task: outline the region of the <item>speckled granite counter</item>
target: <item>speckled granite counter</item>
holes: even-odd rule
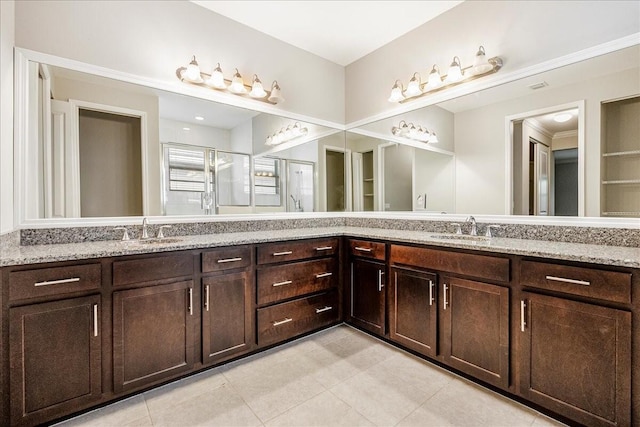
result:
[[[595,245],[547,241],[504,238],[493,238],[489,240],[470,241],[438,238],[443,234],[421,231],[350,227],[341,226],[337,227],[327,227],[195,235],[170,238],[167,243],[156,243],[142,244],[137,242],[103,241],[80,243],[20,246],[11,245],[0,249],[0,266],[20,265],[60,261],[171,251],[267,242],[343,235],[364,238],[380,239],[400,242],[426,244],[434,246],[468,249],[497,253],[522,255],[636,268],[640,268],[640,248]]]

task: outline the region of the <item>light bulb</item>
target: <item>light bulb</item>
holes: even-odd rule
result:
[[[455,56],[451,64],[447,75],[444,83],[454,83],[460,81],[463,77],[463,73],[461,67],[459,57]]]
[[[408,84],[407,88],[404,93],[405,98],[406,97],[412,97],[417,96],[422,94],[422,91],[420,87],[420,75],[416,72],[411,79]]]
[[[271,92],[268,98],[268,101],[275,104],[279,103],[284,102],[284,98],[281,95],[281,91],[277,81],[272,82],[272,87]]]
[[[415,139],[417,136],[417,130],[415,126],[411,123],[412,124],[409,124],[408,136],[413,139]]]
[[[189,65],[187,66],[185,71],[183,75],[184,78],[192,82],[201,82],[202,80],[199,66],[194,55],[193,58]]]
[[[428,142],[431,143],[437,143],[439,142],[435,132],[433,131],[432,131],[429,137]]]
[[[405,97],[402,93],[403,89],[402,87],[402,83],[397,80],[392,88],[392,89],[390,97],[388,99],[389,102],[399,102],[405,99]]]
[[[230,85],[228,89],[233,93],[238,94],[243,94],[247,91],[245,87],[244,88],[244,83],[240,74],[239,73],[238,69],[236,67],[236,71],[232,79],[231,85]]]
[[[399,124],[399,135],[401,136],[405,136],[408,134],[409,128],[407,124],[403,119]]]
[[[433,65],[433,67],[429,75],[427,84],[426,85],[426,89],[429,90],[434,89],[442,85],[442,79],[438,69],[437,65]]]
[[[267,94],[265,90],[264,90],[261,82],[255,73],[252,86],[252,89],[250,93],[250,96],[254,98],[262,98],[266,96]]]
[[[269,145],[273,145],[273,138],[272,136],[268,136],[266,139],[266,144]]]
[[[227,87],[219,62],[212,72],[210,77],[205,83],[209,86],[218,89],[225,89]]]
[[[483,46],[480,46],[475,58],[473,68],[472,68],[474,75],[482,74],[487,72],[493,69],[493,67],[488,61],[486,57],[485,51]]]
[[[293,132],[290,125],[285,129],[285,130],[284,134],[286,139],[288,140],[293,138],[294,136]]]

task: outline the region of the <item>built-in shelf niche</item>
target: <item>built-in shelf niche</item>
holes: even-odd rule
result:
[[[363,211],[375,211],[375,206],[374,202],[375,198],[375,184],[373,163],[374,165],[373,156],[373,151],[362,152],[363,166]]]
[[[640,119],[640,96],[602,103],[602,154],[601,215],[609,217],[640,217]]]

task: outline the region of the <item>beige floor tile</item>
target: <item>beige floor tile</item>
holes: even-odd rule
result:
[[[412,385],[399,384],[391,377],[394,375],[377,369],[378,364],[367,371],[357,375],[331,388],[330,391],[357,411],[375,424],[385,426],[394,425],[411,413],[429,398],[435,391],[431,393],[426,393],[422,390]]]
[[[216,389],[225,384],[227,380],[224,376],[219,368],[197,374],[187,378],[144,393],[143,395],[150,411],[155,411],[176,405],[194,398],[206,392]]]
[[[190,426],[262,426],[261,422],[238,394],[227,385],[220,387],[177,405],[160,410],[149,411],[154,426],[175,426],[179,427]]]
[[[148,419],[149,415],[144,399],[142,395],[138,395],[128,399],[118,402],[97,410],[88,413],[59,424],[58,425],[67,427],[76,426],[108,427],[126,425],[145,425],[143,424],[136,424],[138,421]]]
[[[354,427],[374,425],[364,417],[344,402],[330,392],[326,391],[280,415],[265,424],[268,427],[284,427],[289,426],[293,427],[308,426],[350,426]]]
[[[302,358],[298,358],[272,364],[269,369],[261,370],[256,375],[240,376],[230,380],[230,384],[242,397],[262,421],[267,421],[327,390],[309,374],[313,371],[313,366]]]
[[[536,412],[517,403],[509,400],[497,394],[463,380],[456,379],[444,387],[423,405],[400,422],[397,426],[468,426],[479,427],[483,426],[492,427],[530,427],[537,416]]]

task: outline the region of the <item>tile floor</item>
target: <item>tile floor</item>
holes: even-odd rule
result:
[[[563,425],[528,408],[487,390],[348,326],[340,325],[267,351],[161,387],[66,421],[61,426],[310,426],[536,426],[558,426]]]

